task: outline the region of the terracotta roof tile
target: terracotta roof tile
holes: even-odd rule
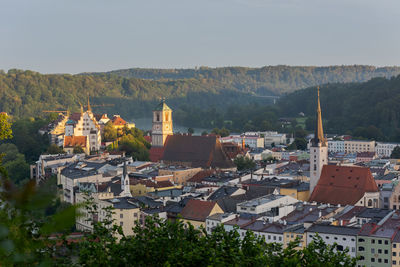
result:
[[[86,147],[87,141],[87,137],[85,136],[65,136],[64,139],[64,147],[72,147],[79,146],[83,148]]]
[[[192,178],[188,179],[187,183],[188,182],[195,183],[201,183],[204,178],[208,177],[215,172],[213,171],[215,170],[203,170],[205,171],[201,171],[195,174]]]
[[[174,162],[189,163],[191,167],[214,168],[230,168],[235,167],[233,163],[227,156],[223,150],[221,144],[216,136],[202,136],[180,135],[169,135],[167,138],[164,148],[164,153],[162,159],[166,162]]]
[[[327,203],[337,205],[337,204],[344,205],[355,205],[363,196],[367,192],[377,192],[379,191],[374,179],[369,168],[348,166],[324,165],[321,174],[320,178],[310,198],[309,202]]]
[[[149,151],[149,157],[152,162],[157,162],[162,158],[164,151],[164,147],[151,147]]]
[[[127,124],[127,122],[119,116],[114,116],[112,119],[112,123],[117,126],[122,126]]]
[[[205,201],[194,199],[190,199],[186,205],[183,209],[181,213],[182,217],[185,219],[198,221],[202,221],[204,222],[211,212],[217,203],[213,201]]]

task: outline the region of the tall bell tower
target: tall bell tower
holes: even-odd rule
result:
[[[152,147],[163,147],[165,143],[167,136],[173,134],[172,111],[172,110],[166,105],[164,97],[161,102],[157,105],[153,112],[153,116],[152,137]]]
[[[321,173],[323,166],[328,164],[328,150],[327,141],[324,135],[323,130],[321,110],[320,103],[319,90],[318,86],[317,93],[317,102],[316,121],[316,125],[314,137],[311,141],[310,152],[310,195],[311,195],[320,178]]]

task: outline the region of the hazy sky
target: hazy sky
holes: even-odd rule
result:
[[[340,65],[345,64],[400,65],[400,0],[192,0],[0,0],[0,69],[7,70],[11,68],[29,69],[45,73],[101,71],[133,67],[178,68],[201,66],[258,66],[283,64],[292,65]]]

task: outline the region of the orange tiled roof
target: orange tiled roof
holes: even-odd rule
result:
[[[114,116],[112,120],[112,123],[117,126],[122,126],[127,124],[128,123],[119,116]]]
[[[83,148],[86,147],[87,141],[87,137],[85,136],[65,136],[64,139],[64,147],[72,147],[79,146]]]
[[[344,205],[355,205],[363,196],[367,192],[379,192],[378,188],[369,168],[362,167],[348,166],[324,165],[321,174],[320,178],[309,200],[310,202],[327,203],[337,205],[337,204]]]

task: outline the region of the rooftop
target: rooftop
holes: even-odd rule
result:
[[[352,235],[356,236],[359,232],[360,228],[355,227],[341,226],[328,225],[320,224],[315,224],[313,225],[307,229],[307,232],[322,233],[326,234],[345,235]]]

